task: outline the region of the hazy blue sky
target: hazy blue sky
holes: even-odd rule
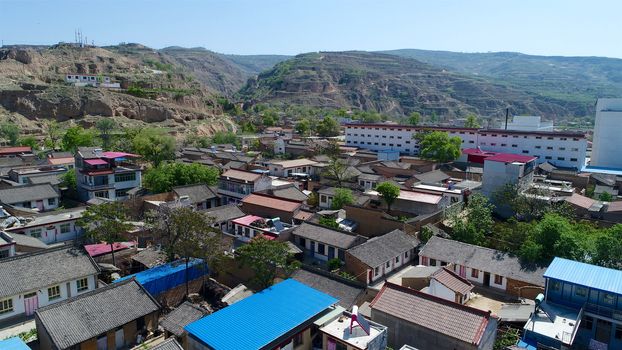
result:
[[[294,0],[105,0],[80,1],[70,0],[0,0],[0,38],[7,44],[49,44],[61,41],[73,41],[75,28],[81,28],[84,34],[97,45],[116,44],[120,42],[136,42],[157,48],[175,45],[187,47],[201,46],[219,52],[241,54],[258,54],[263,53],[288,54],[324,50],[375,50],[413,48],[472,52],[509,51],[547,55],[569,55],[622,57],[622,0],[398,0],[310,0],[306,1]]]

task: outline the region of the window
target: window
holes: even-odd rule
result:
[[[109,192],[107,191],[98,191],[94,193],[95,197],[102,198],[109,198]]]
[[[593,327],[593,323],[594,319],[590,316],[584,316],[584,317],[581,323],[580,322],[580,327],[586,329],[591,330]]]
[[[30,232],[30,236],[36,238],[41,238],[42,229],[40,228],[35,228],[37,229],[32,229]]]
[[[115,190],[115,197],[126,197],[128,194],[129,189],[117,189],[119,190]]]
[[[430,265],[428,266],[436,266],[436,260],[434,259],[430,259]]]
[[[470,140],[469,143],[472,144],[475,142],[472,140]]]
[[[523,155],[524,154],[528,154],[530,152],[527,150],[522,150]]]
[[[545,156],[545,159],[550,160],[553,158],[550,156]]]
[[[493,146],[496,146],[496,143],[492,143],[489,145]]]
[[[498,285],[502,285],[503,281],[503,277],[499,275],[496,275],[495,273],[494,279],[494,283]]]
[[[535,146],[536,149],[541,149],[541,146]]]
[[[603,303],[609,305],[614,305],[615,303],[615,296],[611,294],[605,293],[604,292],[602,299]]]
[[[386,268],[390,268],[391,263],[392,262],[388,261],[386,263]]]
[[[575,295],[581,297],[586,297],[588,292],[587,288],[583,287],[577,286],[575,291]]]
[[[396,264],[399,263],[399,257],[398,255],[395,259],[395,262]]]
[[[9,257],[9,250],[0,250],[0,259],[6,258]]]
[[[561,151],[563,151],[567,148],[563,147],[559,147],[560,152]]]
[[[577,158],[570,158],[570,161],[575,162],[577,161]]]
[[[22,205],[22,207],[29,208],[31,208],[31,202],[23,202]]]
[[[618,325],[616,325],[615,332],[615,338],[619,340],[622,339],[622,326]]]
[[[513,149],[514,148],[517,148],[517,144],[512,144]]]
[[[54,198],[49,198],[48,201],[48,205],[55,205],[56,203],[56,199]]]
[[[136,173],[123,173],[121,174],[115,174],[115,182],[119,182],[134,181],[136,180]]]
[[[318,243],[317,248],[318,253],[322,255],[325,255],[325,245],[320,243]]]
[[[84,291],[88,289],[88,280],[87,278],[83,278],[76,281],[77,289],[78,292],[80,292]]]
[[[574,152],[578,151],[578,148],[572,148],[571,151],[575,151]]]
[[[60,233],[66,233],[70,232],[71,224],[69,223],[64,223],[60,225]]]
[[[404,253],[404,258],[408,258],[408,251]]]
[[[3,299],[5,300],[0,300],[0,314],[3,314],[8,313],[13,311],[13,303],[12,299]]]
[[[540,136],[536,136],[536,139],[542,139],[542,137]]]
[[[506,147],[508,145],[504,143],[501,144],[502,147]]]
[[[554,148],[551,146],[547,146],[547,150],[551,150]]]
[[[474,278],[479,278],[479,270],[477,269],[471,269],[471,277]]]
[[[322,203],[326,203],[327,199],[328,198],[324,195],[321,195],[320,198],[320,202]]]
[[[507,139],[508,135],[504,135],[506,134],[500,136],[505,137],[506,137]]]
[[[558,281],[551,281],[550,286],[551,290],[556,291],[560,291],[561,289],[561,283]]]
[[[447,264],[447,262],[443,261],[441,261],[440,264],[442,266],[446,266]]]
[[[374,271],[374,275],[377,276],[379,275],[379,267],[375,267]]]
[[[48,300],[52,300],[60,298],[60,287],[61,286],[58,285],[48,288]]]
[[[564,161],[565,159],[565,157],[557,157],[557,160]]]

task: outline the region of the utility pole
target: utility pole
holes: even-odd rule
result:
[[[506,108],[505,124],[505,130],[507,130],[508,124],[509,112],[509,108]]]

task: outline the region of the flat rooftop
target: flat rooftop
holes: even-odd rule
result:
[[[350,345],[360,349],[367,349],[368,344],[381,334],[382,332],[386,331],[386,327],[381,325],[369,322],[370,324],[370,333],[369,335],[355,322],[351,332],[350,330],[351,318],[352,317],[345,313],[341,313],[343,314],[321,328],[320,331],[325,333],[336,339],[338,339]]]
[[[545,302],[540,305],[540,310],[530,318],[525,325],[523,330],[534,332],[552,339],[556,339],[560,340],[565,344],[571,345],[573,340],[573,333],[575,329],[580,321],[579,316],[580,311],[575,310],[558,305]]]

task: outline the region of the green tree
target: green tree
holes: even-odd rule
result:
[[[327,261],[327,266],[330,271],[332,271],[336,270],[340,268],[342,264],[341,260],[338,258],[334,258]]]
[[[144,159],[148,161],[155,167],[159,166],[163,162],[167,160],[173,160],[175,157],[175,142],[174,138],[166,134],[165,130],[153,128],[146,128],[139,131],[132,141],[132,145],[133,151],[141,155]]]
[[[327,166],[324,167],[323,171],[323,175],[328,178],[332,179],[336,181],[338,187],[342,187],[343,182],[347,181],[354,177],[355,173],[351,166],[344,160],[336,157],[332,157],[329,162]]]
[[[337,223],[335,218],[330,216],[320,216],[319,220],[318,221],[320,225],[325,226],[329,228],[335,229],[339,229],[339,224]]]
[[[244,133],[249,134],[253,134],[257,132],[255,125],[253,125],[250,121],[246,121],[241,123],[241,132]]]
[[[28,146],[35,150],[39,148],[39,141],[33,136],[25,136],[27,137],[20,138],[18,142],[20,146]]]
[[[613,200],[613,196],[609,193],[607,192],[603,192],[599,194],[598,199],[601,201],[607,202],[611,202]]]
[[[78,147],[90,147],[94,145],[94,136],[92,132],[83,128],[78,126],[68,128],[62,138],[62,147],[65,151],[69,151],[75,153]]]
[[[162,164],[157,167],[149,169],[144,176],[144,186],[148,189],[156,193],[170,192],[174,186],[178,186],[201,183],[209,185],[216,185],[219,175],[218,169],[195,163],[182,163],[174,162],[172,163],[166,163]]]
[[[329,137],[338,136],[340,133],[340,127],[338,122],[334,118],[327,116],[317,124],[316,130],[319,136],[324,137]]]
[[[314,207],[315,207],[319,204],[319,200],[318,195],[316,192],[311,192],[307,200],[307,205],[308,205],[313,208]]]
[[[218,131],[212,135],[212,143],[215,144],[236,144],[239,142],[238,138],[236,134],[232,132],[228,132]]]
[[[188,266],[191,258],[202,258],[212,271],[220,261],[225,250],[224,241],[222,232],[213,228],[211,219],[190,207],[160,207],[159,211],[148,212],[147,219],[149,227],[167,255],[169,261],[179,258],[184,259],[186,266],[185,278],[187,298],[189,290]]]
[[[311,128],[311,125],[308,119],[301,119],[296,123],[295,128],[296,132],[302,136],[308,136],[310,132]]]
[[[410,125],[417,126],[421,121],[421,116],[419,112],[411,112],[409,116],[409,120],[408,120]]]
[[[273,115],[269,114],[268,115],[264,115],[262,118],[262,122],[263,126],[267,127],[271,127],[275,125],[277,121],[277,120]]]
[[[463,213],[455,213],[450,219],[452,227],[452,238],[456,240],[472,244],[481,245],[485,243],[486,236],[489,235],[492,230],[494,222],[492,215],[493,207],[488,201],[486,197],[480,194],[474,194],[469,198],[467,207]]]
[[[593,262],[602,266],[619,269],[622,265],[622,224],[618,224],[605,230],[599,234],[595,241],[595,252]]]
[[[354,202],[354,198],[353,194],[351,190],[346,188],[337,188],[333,197],[331,209],[335,210],[342,209],[345,205],[349,205]]]
[[[46,147],[51,149],[55,149],[58,145],[58,143],[61,138],[62,133],[58,124],[55,120],[49,120],[45,122],[44,127],[46,137],[45,142]]]
[[[77,189],[77,174],[75,169],[70,169],[62,175],[61,176],[61,184],[62,186],[74,191]]]
[[[430,238],[434,235],[432,230],[430,228],[423,226],[425,227],[422,227],[419,234],[419,238],[421,241],[421,242],[425,244]]]
[[[95,126],[99,131],[99,136],[102,141],[102,146],[104,150],[110,150],[112,133],[116,127],[116,123],[111,119],[107,118],[103,118],[98,120]]]
[[[381,196],[387,206],[387,211],[390,212],[392,205],[399,196],[400,192],[400,187],[390,182],[382,182],[376,186],[376,190]]]
[[[5,123],[0,124],[0,135],[8,141],[11,146],[13,146],[17,145],[18,140],[20,132],[20,130],[18,126],[14,123],[5,122]]]
[[[451,162],[459,157],[461,153],[461,139],[458,137],[450,137],[447,132],[437,131],[419,133],[414,136],[418,143],[419,147],[420,156],[425,159],[428,159],[443,163]]]
[[[290,257],[289,248],[285,242],[266,239],[262,234],[254,237],[249,243],[238,248],[236,252],[242,264],[251,268],[254,273],[253,281],[261,288],[266,288],[272,285],[275,277],[277,276],[278,269],[283,269],[288,274],[295,269],[296,264],[288,264],[288,258]]]
[[[109,202],[100,205],[88,206],[83,213],[81,218],[76,222],[78,226],[84,228],[86,236],[98,242],[104,242],[110,245],[113,265],[116,265],[113,247],[113,243],[126,241],[124,234],[131,230],[134,226],[128,222],[128,215],[127,210],[123,204],[119,202]]]
[[[481,126],[476,115],[472,114],[468,114],[465,121],[465,127],[468,128],[480,128]]]

